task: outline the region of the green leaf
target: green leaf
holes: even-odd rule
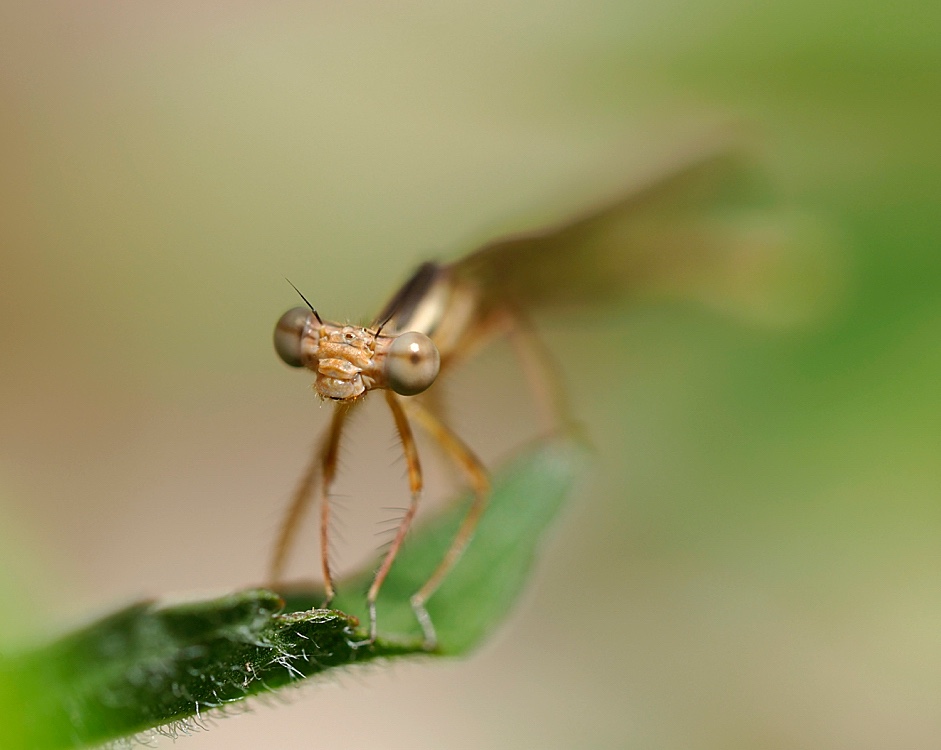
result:
[[[355,616],[341,611],[316,609],[321,593],[310,590],[279,594],[264,590],[248,590],[214,600],[172,605],[144,602],[130,606],[52,644],[14,658],[0,658],[0,747],[63,748],[97,744],[170,725],[170,731],[199,724],[202,715],[331,669],[373,660],[425,653],[409,599],[441,559],[466,508],[467,499],[418,531],[405,547],[386,581],[379,603],[380,638],[370,646],[353,645],[366,637]],[[461,654],[479,643],[507,613],[522,588],[540,538],[568,494],[583,456],[583,449],[568,438],[540,441],[508,465],[495,480],[492,500],[472,543],[428,605],[440,639],[439,654]],[[364,611],[363,592],[371,576],[364,572],[342,586],[336,604],[361,615]],[[392,632],[403,640],[391,640],[384,635]]]

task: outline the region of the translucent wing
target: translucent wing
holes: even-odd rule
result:
[[[450,266],[461,283],[477,285],[484,305],[498,304],[508,298],[521,307],[612,302],[670,278],[703,271],[727,257],[728,237],[718,230],[717,217],[741,196],[743,185],[750,175],[742,160],[727,152],[706,154],[666,169],[631,188],[613,202],[546,230],[496,240]]]
[[[756,173],[741,156],[725,149],[701,152],[662,169],[626,190],[617,199],[547,229],[499,239],[450,264],[425,263],[389,303],[378,320],[387,320],[386,331],[420,330],[434,339],[445,362],[455,350],[478,338],[508,306],[521,310],[608,304],[625,299],[668,297],[690,300],[755,319],[771,319],[805,303],[794,292],[808,279],[819,281],[821,265],[796,246],[803,238],[789,228],[782,230],[781,213],[755,210]]]

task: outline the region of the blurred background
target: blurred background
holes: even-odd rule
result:
[[[734,126],[765,166],[782,211],[825,227],[835,268],[811,315],[723,315],[689,305],[650,305],[541,323],[621,343],[598,362],[604,385],[572,394],[597,449],[591,472],[547,545],[529,593],[498,635],[467,661],[405,663],[341,676],[180,742],[187,748],[279,747],[294,743],[390,748],[934,748],[941,729],[941,347],[941,144],[941,5],[923,0],[894,7],[854,2],[474,2],[11,2],[0,10],[0,548],[0,637],[5,644],[40,641],[140,597],[228,591],[262,581],[281,512],[327,414],[309,390],[310,378],[282,366],[269,343],[274,321],[297,301],[285,275],[334,321],[369,319],[418,261],[456,256],[491,236],[563,217],[704,134]],[[374,407],[349,435],[341,485],[345,567],[368,561],[388,488],[406,485],[389,417]],[[499,346],[445,385],[468,440],[494,463],[525,433],[526,399],[506,351]],[[291,565],[295,577],[317,570],[312,525]]]

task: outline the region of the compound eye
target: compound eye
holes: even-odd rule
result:
[[[396,337],[390,345],[387,356],[386,376],[389,386],[395,393],[405,396],[410,396],[423,392],[433,383],[440,369],[440,357],[437,347],[427,335],[417,332],[406,332]]]
[[[301,354],[301,342],[311,314],[309,308],[297,307],[285,312],[278,321],[274,331],[274,346],[280,358],[287,364],[293,367],[302,367]]]

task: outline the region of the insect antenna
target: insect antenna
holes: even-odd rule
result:
[[[309,308],[319,324],[323,325],[323,322],[317,311],[300,291],[290,280],[285,277],[285,279],[292,287],[297,293]]]

